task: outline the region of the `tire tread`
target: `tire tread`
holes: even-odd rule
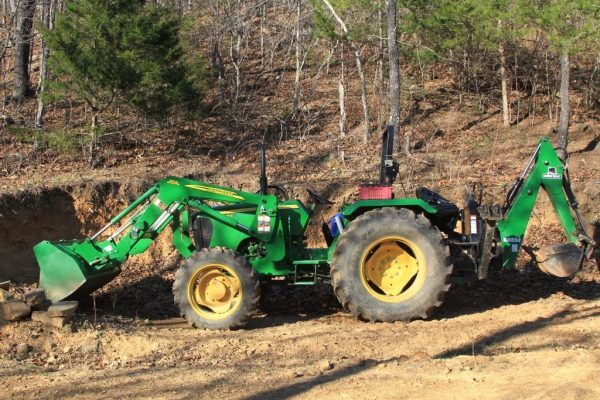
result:
[[[448,246],[437,229],[423,215],[417,214],[407,209],[399,209],[389,207],[371,210],[365,213],[352,222],[339,239],[332,255],[331,280],[335,294],[342,306],[360,319],[372,322],[392,322],[400,319],[408,321],[419,318],[427,319],[434,309],[442,305],[446,293],[450,287],[449,282],[453,267],[450,256]],[[383,223],[388,223],[391,218],[397,223],[411,224],[431,243],[443,265],[443,278],[437,288],[432,288],[434,292],[416,312],[397,318],[397,316],[386,313],[383,307],[376,309],[366,306],[359,291],[350,289],[360,283],[350,281],[351,277],[347,270],[347,265],[353,265],[351,260],[348,260],[348,248],[352,248],[352,243],[361,243],[362,231],[375,229]],[[424,286],[423,290],[428,290]]]

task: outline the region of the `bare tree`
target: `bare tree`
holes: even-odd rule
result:
[[[224,17],[221,28],[216,25],[217,29],[214,34],[213,45],[213,65],[215,59],[218,60],[220,56],[218,49],[219,37],[223,31],[229,32],[229,60],[234,71],[234,90],[232,102],[232,108],[234,116],[237,120],[238,110],[238,103],[242,95],[243,83],[243,73],[242,66],[246,59],[246,55],[244,43],[247,45],[247,11],[246,7],[247,0],[230,0],[228,1],[217,1],[215,6],[218,13],[220,5],[224,5],[222,10]]]
[[[295,71],[294,88],[292,104],[292,117],[296,116],[300,94],[300,81],[303,63],[302,60],[302,34],[301,30],[302,8],[302,0],[296,0],[296,14],[295,37],[295,55],[296,60]]]
[[[378,22],[379,28],[378,55],[378,71],[377,71],[379,83],[379,108],[377,121],[378,129],[382,129],[385,112],[385,88],[384,65],[384,55],[385,51],[384,38],[384,26],[385,0],[381,0],[378,9]]]
[[[16,12],[17,4],[17,0],[2,0],[0,4],[1,4],[3,17],[12,17]]]
[[[328,0],[322,0],[343,32],[343,36],[351,48],[353,53],[360,82],[361,92],[361,100],[363,109],[365,129],[362,142],[367,143],[370,136],[370,120],[368,107],[366,83],[360,56],[360,52],[358,48],[349,37],[349,31],[346,24],[339,16]]]
[[[259,29],[260,33],[260,58],[261,68],[263,68],[264,70],[265,62],[264,64],[265,52],[265,40],[264,27],[266,15],[266,7],[263,3],[260,8],[260,25]]]
[[[40,128],[43,122],[44,106],[44,95],[46,88],[45,82],[48,76],[48,72],[47,63],[49,55],[49,50],[43,38],[41,39],[41,49],[40,72],[38,90],[38,103],[36,112],[35,123],[36,128]],[[56,0],[41,0],[41,13],[40,17],[41,21],[41,25],[47,29],[53,29],[56,4]]]
[[[389,67],[390,105],[390,111],[389,124],[393,126],[398,139],[394,141],[394,152],[398,153],[400,138],[400,78],[399,71],[400,65],[396,34],[397,30],[396,17],[397,12],[395,0],[387,0],[388,39]]]
[[[502,101],[503,121],[503,126],[506,127],[510,126],[510,110],[508,88],[507,79],[506,56],[505,51],[504,44],[501,39],[498,46],[498,50],[500,58],[500,67],[499,72],[501,80]],[[498,31],[500,32],[502,29],[502,20],[498,19]]]
[[[345,74],[344,51],[344,46],[342,42],[340,53],[340,77],[338,83],[339,106],[340,110],[339,129],[340,127],[340,137],[344,137],[346,133],[346,120],[345,97]]]
[[[235,113],[237,106],[242,89],[242,64],[244,61],[244,56],[241,50],[242,45],[245,33],[245,29],[241,23],[235,25],[233,31],[233,35],[232,44],[230,44],[230,58],[235,71],[235,92],[233,104]],[[235,20],[239,22],[239,19]]]
[[[3,38],[2,48],[0,48],[0,68],[4,86],[6,86],[6,77],[9,66],[5,63],[8,49],[12,46],[14,35],[14,22],[16,15],[17,8],[16,0],[2,0],[1,4],[2,8],[2,22],[0,25],[0,33]],[[2,102],[2,108],[6,105]]]
[[[561,159],[565,160],[567,156],[568,136],[568,132],[570,116],[569,93],[569,77],[570,73],[569,54],[567,50],[563,49],[560,55],[560,69],[561,73],[560,88],[560,107],[559,130],[558,154]]]
[[[211,46],[212,50],[211,55],[211,60],[213,75],[216,79],[220,80],[224,79],[224,73],[225,75],[223,59],[220,51],[221,35],[221,27],[220,25],[222,21],[221,13],[220,2],[209,1],[209,8],[211,15],[212,26],[211,27]]]
[[[30,78],[29,73],[29,65],[32,36],[33,21],[36,5],[36,0],[21,0],[18,6],[17,15],[15,53],[15,61],[13,73],[12,100],[18,103],[24,100],[27,96],[31,94]]]

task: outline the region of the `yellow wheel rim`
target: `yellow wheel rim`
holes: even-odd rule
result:
[[[229,267],[221,264],[209,264],[202,267],[195,271],[188,282],[187,293],[189,302],[192,306],[196,313],[205,318],[214,320],[219,319],[223,319],[231,315],[239,308],[242,298],[242,289],[240,280],[236,273]]]
[[[380,239],[372,243],[367,249],[361,258],[360,269],[361,281],[371,295],[381,301],[395,303],[408,300],[420,291],[423,286],[426,275],[426,265],[424,256],[418,246],[411,241],[401,237],[394,236]]]

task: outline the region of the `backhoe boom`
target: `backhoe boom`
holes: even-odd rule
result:
[[[566,247],[562,245],[561,253],[564,249],[576,251],[577,266],[565,267],[561,274],[563,275],[579,268],[584,253],[583,249],[587,248],[591,241],[585,232],[585,228],[578,217],[579,227],[575,222],[571,213],[571,207],[576,207],[576,202],[570,188],[567,173],[567,166],[561,161],[548,138],[541,139],[523,173],[518,179],[508,195],[504,207],[505,217],[497,222],[496,226],[498,230],[501,244],[504,268],[512,268],[514,265],[540,189],[544,190],[548,196],[562,227],[567,240],[572,245]],[[545,258],[556,252],[544,253]],[[572,202],[567,201],[567,197],[572,198]],[[547,268],[546,272],[551,272]]]

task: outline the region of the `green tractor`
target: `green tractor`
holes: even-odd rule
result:
[[[379,182],[359,186],[359,200],[341,206],[329,224],[322,226],[327,248],[307,248],[305,233],[316,205],[332,202],[309,190],[311,205],[289,198],[285,188],[267,182],[264,147],[260,146],[261,162],[260,189],[254,194],[184,178],[168,177],[158,182],[92,237],[74,241],[42,242],[33,247],[40,269],[40,286],[52,302],[88,295],[116,277],[129,256],[145,252],[154,239],[169,225],[173,231],[173,244],[184,260],[173,285],[174,299],[183,317],[196,328],[225,329],[242,325],[258,306],[261,281],[281,281],[295,286],[329,282],[343,307],[359,318],[370,321],[391,321],[427,318],[431,311],[442,304],[458,259],[463,260],[461,273],[469,272],[480,279],[486,278],[490,263],[497,258],[505,269],[513,269],[540,187],[547,192],[565,232],[567,243],[540,249],[536,256],[543,271],[561,277],[571,276],[579,270],[584,257],[590,257],[594,244],[586,231],[570,186],[566,167],[547,138],[541,139],[525,169],[508,194],[505,203],[499,206],[482,205],[470,194],[462,210],[438,194],[425,188],[417,188],[417,198],[394,198],[391,188],[399,170],[391,155],[394,132],[390,126],[384,131]],[[576,215],[577,226],[570,210]]]

